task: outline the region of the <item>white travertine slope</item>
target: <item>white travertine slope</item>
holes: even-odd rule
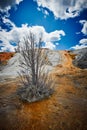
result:
[[[20,70],[21,69],[19,65],[20,63],[19,64],[20,59],[23,60],[22,58],[23,58],[20,53],[17,53],[13,56],[15,57],[13,57],[9,60],[7,64],[4,68],[0,73],[0,76],[4,76],[17,77],[18,75],[18,73]],[[61,53],[60,55],[59,51],[46,50],[47,52],[46,51],[48,59],[50,63],[51,64],[47,65],[46,64],[45,71],[49,71],[53,70],[54,66],[58,65],[59,63],[60,65],[61,59]]]

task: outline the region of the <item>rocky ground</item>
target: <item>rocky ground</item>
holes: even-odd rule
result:
[[[18,89],[21,87],[19,81],[19,77],[12,77],[4,76],[4,79],[1,74],[0,80],[1,78],[0,87],[0,130],[87,130],[87,80],[87,69],[82,69],[75,67],[72,63],[72,56],[66,51],[60,51],[61,58],[61,62],[57,65],[56,64],[50,74],[53,78],[55,83],[54,88],[54,94],[49,98],[38,102],[32,103],[26,103],[21,101],[17,93]]]

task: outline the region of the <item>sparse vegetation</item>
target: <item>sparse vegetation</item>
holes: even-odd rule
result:
[[[30,32],[29,35],[24,38],[24,42],[22,47],[20,47],[21,52],[20,50],[21,55],[23,58],[24,59],[20,61],[20,67],[22,68],[20,72],[19,73],[21,80],[22,86],[23,84],[23,88],[20,92],[20,95],[23,100],[30,102],[34,102],[50,96],[52,93],[53,92],[52,87],[52,81],[50,77],[49,79],[48,73],[45,67],[48,63],[46,51],[45,52],[42,48],[42,36],[40,36],[38,42],[36,42],[36,39],[34,34]]]

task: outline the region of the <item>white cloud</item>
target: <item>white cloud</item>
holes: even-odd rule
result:
[[[3,18],[2,16],[2,20],[4,24],[9,26],[10,27],[15,27],[15,24],[11,21],[9,20],[11,19],[9,19],[4,16]]]
[[[47,10],[44,10],[44,14],[46,15],[50,15],[49,14]]]
[[[85,38],[80,40],[78,45],[71,47],[71,49],[76,49],[74,50],[79,49],[86,48],[87,46],[87,39]]]
[[[59,44],[59,43],[55,43],[57,47]]]
[[[27,25],[21,25],[23,26],[19,28],[15,26],[15,28],[14,26],[10,32],[9,30],[9,32],[3,29],[1,29],[0,34],[0,39],[2,42],[1,46],[4,46],[2,47],[1,48],[2,51],[6,50],[13,51],[14,50],[14,46],[10,44],[12,43],[11,42],[17,43],[22,40],[26,33],[27,34],[28,33],[28,29]]]
[[[46,48],[48,48],[52,50],[56,48],[56,46],[51,42],[46,42],[45,47]]]
[[[44,28],[45,27],[39,26],[32,26],[34,27],[29,27],[29,29],[37,36],[37,40],[39,35],[40,37],[41,33],[43,37],[43,41],[45,44],[46,49],[47,48],[53,49],[57,46],[53,44],[55,43],[53,42],[61,40],[61,36],[65,36],[65,32],[62,30],[58,30],[48,33],[46,31]]]
[[[58,30],[55,31],[50,33],[46,33],[45,35],[46,41],[52,41],[50,42],[59,41],[61,39],[61,35],[64,36],[65,36],[65,34],[63,30],[58,31]]]
[[[41,11],[41,8],[37,7],[37,10],[40,11]]]
[[[81,11],[85,8],[87,8],[87,0],[81,0],[83,1],[79,0],[33,0],[37,2],[38,6],[38,7],[47,8],[48,9],[54,14],[55,18],[65,19],[70,18],[72,18],[78,16]]]
[[[8,11],[8,10],[12,8],[10,7],[17,5],[24,0],[0,0],[0,10],[3,11]]]
[[[74,46],[70,49],[76,49],[74,50],[85,48],[87,47],[87,45],[78,45]]]
[[[87,39],[85,38],[83,39],[82,39],[78,42],[81,44],[86,45],[87,43]]]
[[[71,47],[73,49],[79,49],[86,48],[87,46],[87,38],[84,38],[80,40],[78,45]],[[87,20],[80,20],[79,23],[82,24],[82,28],[81,32],[85,35],[87,35]]]
[[[65,34],[63,30],[59,30],[61,31],[57,30],[49,33],[47,33],[43,26],[34,26],[30,27],[26,24],[24,24],[20,27],[16,27],[14,23],[9,20],[4,18],[4,22],[10,24],[11,24],[12,28],[9,32],[7,31],[8,30],[0,29],[0,39],[2,42],[1,46],[3,47],[1,47],[2,51],[3,51],[7,50],[12,51],[14,50],[14,46],[10,43],[12,42],[17,43],[20,41],[20,44],[23,40],[23,39],[30,31],[34,33],[36,37],[37,43],[38,41],[38,39],[41,34],[43,37],[43,39],[42,39],[45,44],[46,49],[47,48],[54,49],[56,47],[56,43],[54,46],[54,42],[56,42],[60,40],[61,40],[61,36],[65,36]]]
[[[87,35],[87,20],[80,20],[80,22],[83,26],[82,30],[80,31],[85,35]]]
[[[45,19],[49,14],[50,13],[46,10],[42,8],[38,7],[37,8],[38,11],[42,11],[42,14],[43,12]]]

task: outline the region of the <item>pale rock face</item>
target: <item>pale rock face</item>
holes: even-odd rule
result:
[[[20,53],[17,53],[13,56],[15,57],[13,57],[9,60],[7,64],[4,68],[0,73],[0,76],[4,76],[17,77],[18,76],[18,72],[20,72],[21,67],[19,66],[20,64],[20,60],[23,60],[23,58]],[[47,52],[47,57],[50,63],[49,65],[45,65],[45,70],[43,71],[48,72],[49,72],[53,70],[53,69],[56,65],[60,64],[61,60],[61,53],[60,55],[59,51],[46,50],[47,51],[46,54]]]
[[[5,76],[13,78],[18,76],[18,72],[20,72],[21,68],[19,65],[20,65],[20,60],[23,60],[23,58],[20,53],[16,53],[8,62],[6,66],[3,66],[5,67],[1,70],[3,71],[0,71],[0,77],[4,77]],[[60,51],[58,51],[48,50],[50,49],[44,51],[46,52],[49,63],[50,64],[46,64],[44,68],[44,72],[51,72],[55,67],[56,66],[59,64],[62,64],[62,61],[64,61],[64,59],[61,54]],[[74,65],[79,67],[82,68],[87,68],[87,48],[83,48],[85,49],[81,49],[73,51],[73,53],[77,54],[77,55],[74,61],[73,62]]]
[[[23,58],[20,53],[16,53],[8,62],[6,66],[4,66],[4,67],[0,72],[0,77],[7,77],[7,78],[9,77],[14,78],[18,76],[19,75],[18,72],[20,72],[21,68],[19,65],[20,65],[20,60],[24,61],[23,60]],[[46,55],[47,53],[47,58],[49,62],[49,64],[46,64],[44,68],[44,72],[48,72],[50,73],[55,67],[56,66],[59,64],[63,64],[64,58],[61,54],[60,51],[55,51],[47,49],[46,51],[45,49]],[[74,54],[77,54],[75,60],[73,62],[74,65],[83,69],[85,68],[86,70],[87,66],[87,48],[83,48],[85,49],[81,49],[73,51]]]
[[[61,56],[59,52],[57,51],[50,51],[49,49],[48,55],[47,53],[48,58],[52,65],[52,66],[56,66],[56,65],[60,64],[61,60]]]
[[[80,49],[73,51],[74,54],[78,54],[77,55],[74,61],[73,62],[74,65],[83,69],[86,69],[87,67],[87,48],[82,48],[84,49]]]
[[[17,54],[13,55],[15,56],[13,57],[9,60],[7,64],[2,71],[1,70],[0,77],[2,74],[2,76],[6,75],[4,76],[10,76],[14,77],[18,75],[18,70],[20,70],[19,64],[19,60],[21,56],[18,52]]]

